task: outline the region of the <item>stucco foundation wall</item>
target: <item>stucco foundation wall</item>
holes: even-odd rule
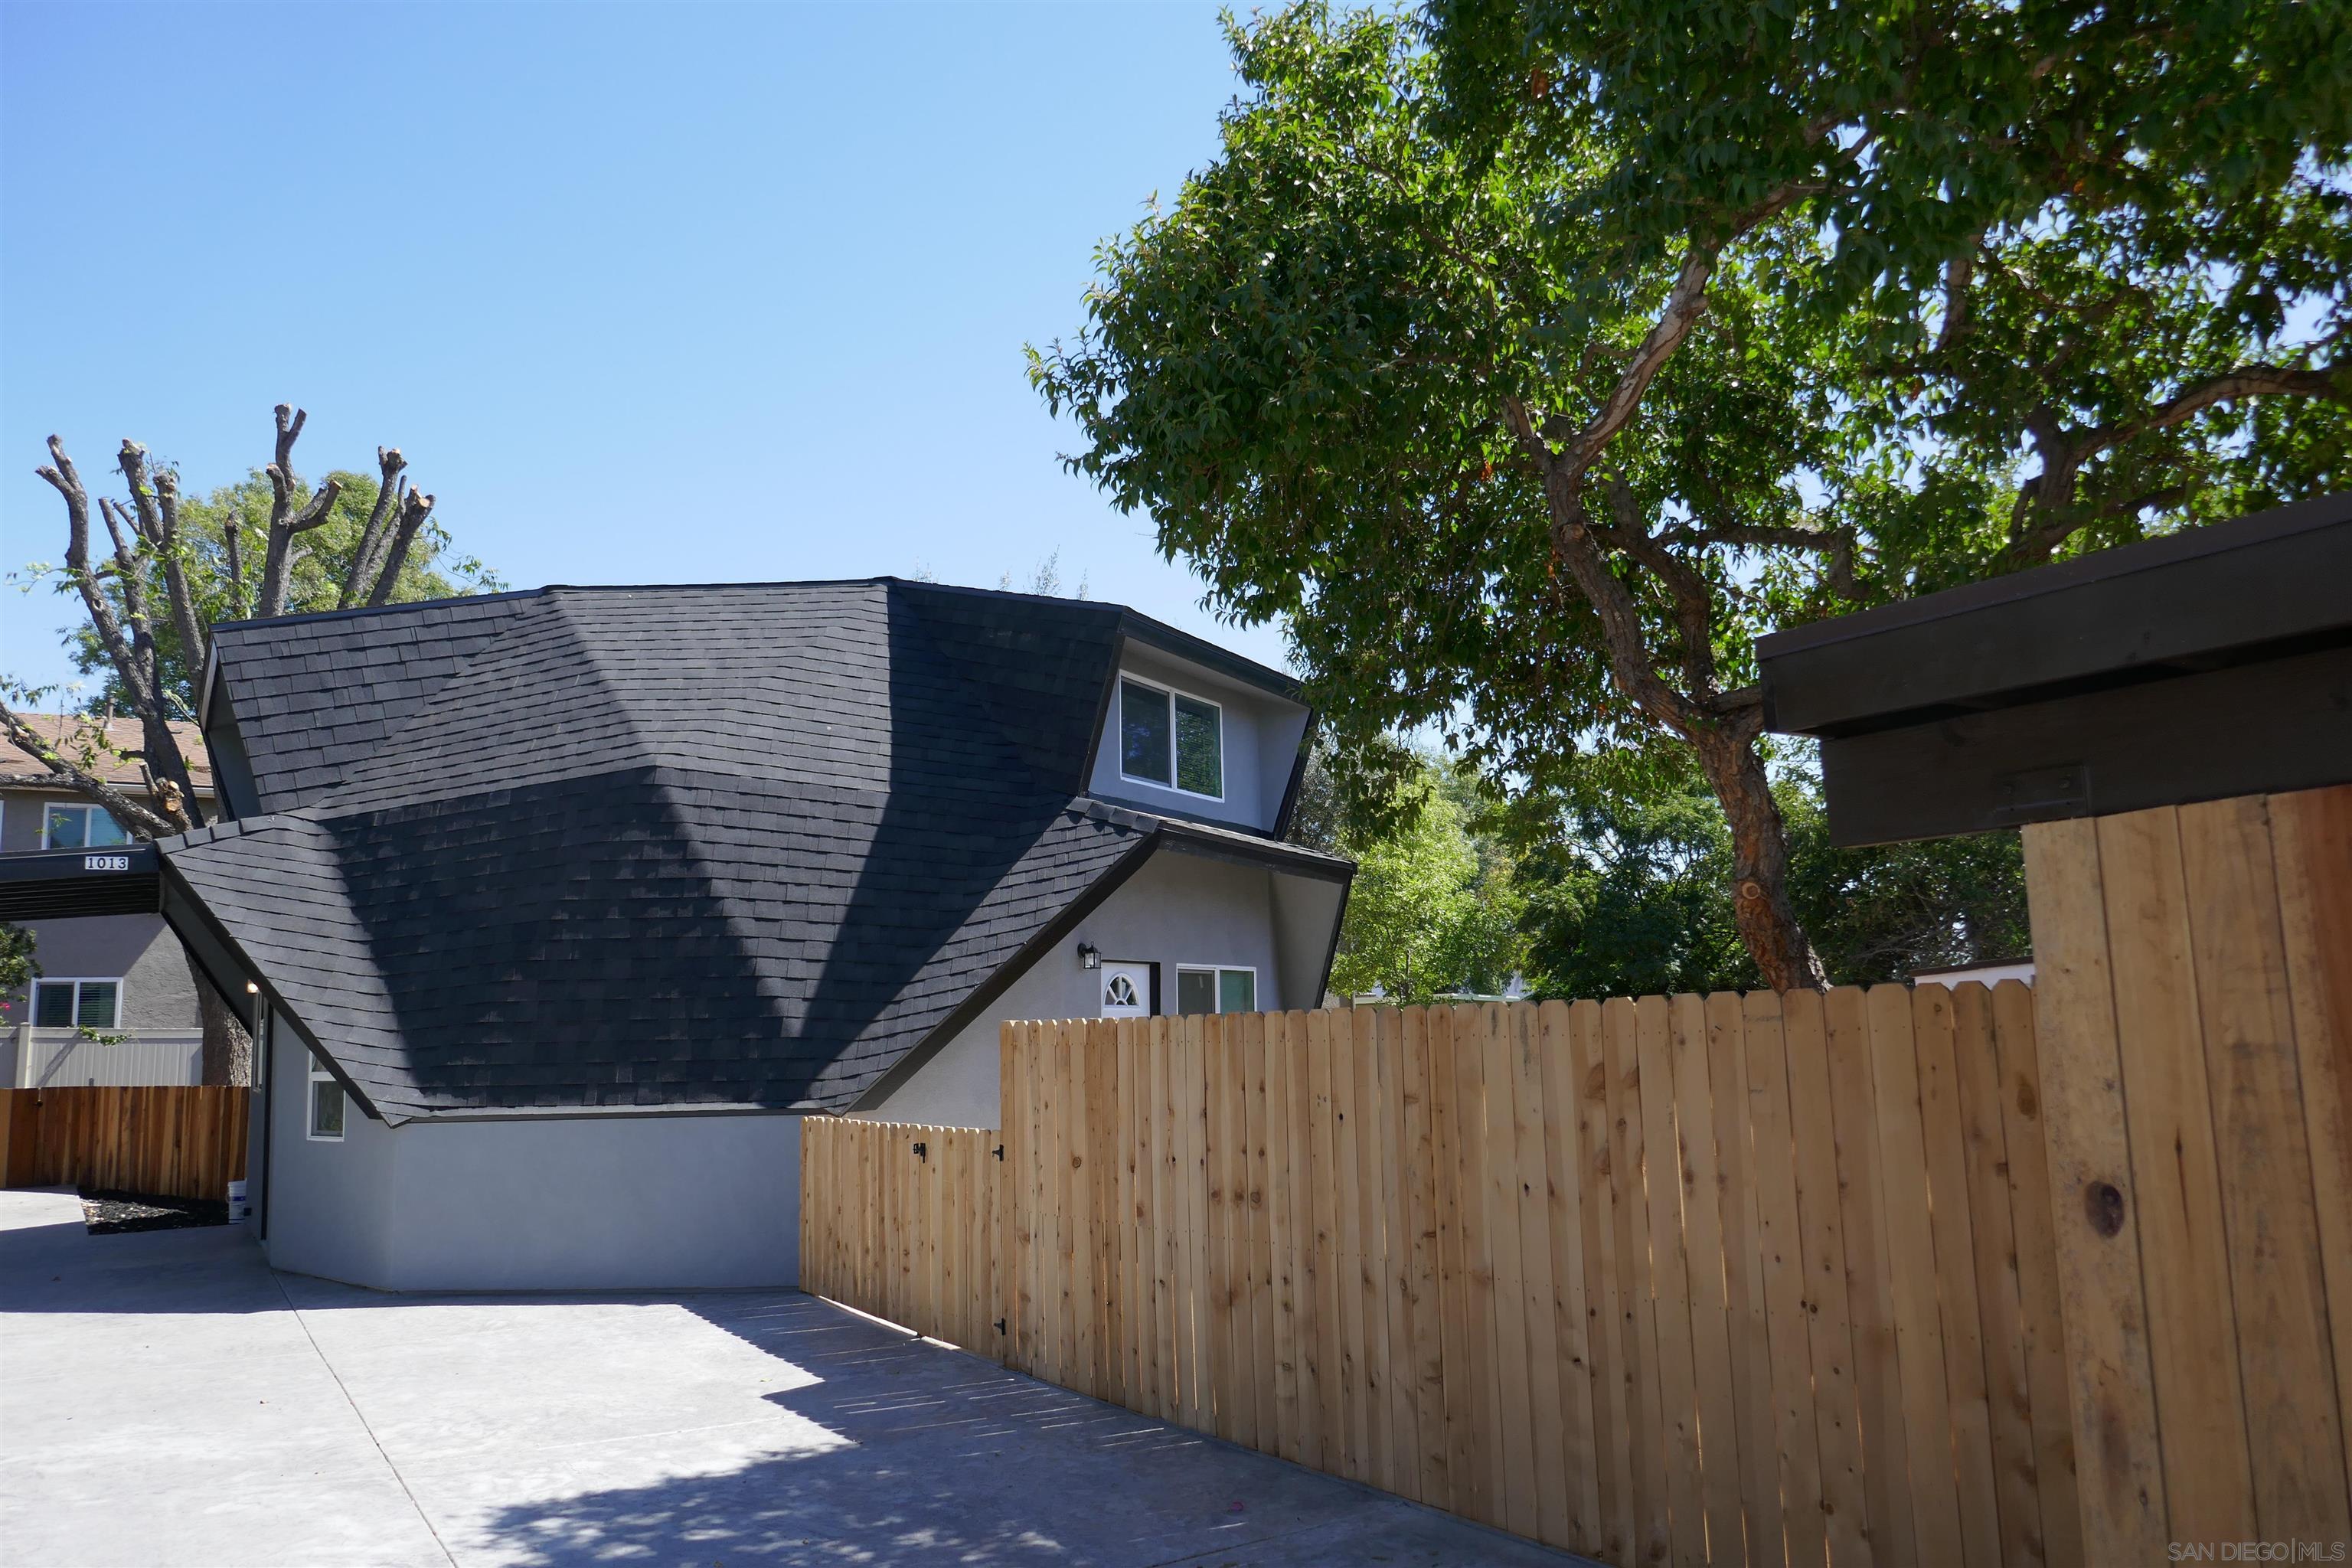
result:
[[[384,1289],[520,1290],[794,1286],[798,1276],[799,1116],[788,1115],[674,1116],[407,1124],[391,1129],[350,1107],[341,1143],[305,1140],[305,1047],[282,1033],[273,1079],[268,1251],[275,1267]]]
[[[1294,1005],[1281,994],[1279,951],[1269,871],[1221,859],[1161,849],[1081,922],[1077,930],[1013,982],[982,1017],[966,1026],[879,1107],[864,1114],[874,1120],[992,1128],[999,1122],[1000,1026],[1005,1020],[1095,1017],[1100,1015],[1100,973],[1082,968],[1075,953],[1079,942],[1093,942],[1107,961],[1157,962],[1160,967],[1160,1013],[1174,1014],[1177,965],[1248,965],[1256,968],[1259,1009],[1273,1010]]]
[[[383,1285],[389,1271],[389,1226],[386,1218],[393,1167],[392,1131],[347,1106],[345,1138],[338,1143],[306,1140],[308,1048],[289,1026],[273,1022],[269,1049],[268,1140],[264,1161],[248,1161],[249,1173],[258,1163],[267,1173],[266,1214],[257,1210],[253,1223],[265,1226],[264,1246],[274,1267],[362,1285]]]

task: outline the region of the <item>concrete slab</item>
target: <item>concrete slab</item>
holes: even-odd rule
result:
[[[791,1291],[587,1296],[389,1296],[271,1271],[237,1228],[89,1237],[71,1194],[5,1192],[0,1199],[0,1536],[12,1568],[299,1563],[495,1568],[595,1563],[1146,1565],[1550,1564],[1575,1561],[1408,1503],[1068,1394]]]

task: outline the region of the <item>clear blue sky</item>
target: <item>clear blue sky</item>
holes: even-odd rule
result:
[[[1050,419],[1024,380],[1022,349],[1075,328],[1095,246],[1213,153],[1216,113],[1235,88],[1213,8],[1205,5],[44,5],[8,0],[0,23],[0,565],[62,555],[62,506],[33,472],[55,430],[95,488],[125,435],[179,464],[190,488],[210,488],[267,460],[273,404],[307,406],[303,470],[371,467],[376,443],[401,446],[450,530],[510,583],[749,580],[915,573],[988,585],[1058,549],[1065,579],[1280,663],[1277,632],[1217,628],[1185,569],[1158,560],[1148,519],[1122,517],[1055,461],[1076,436]],[[0,675],[57,679],[67,601],[0,594]]]

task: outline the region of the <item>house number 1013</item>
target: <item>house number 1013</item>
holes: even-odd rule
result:
[[[126,855],[86,855],[83,861],[83,868],[87,871],[123,871],[130,869],[130,857]]]

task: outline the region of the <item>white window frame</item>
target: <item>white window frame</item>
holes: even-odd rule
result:
[[[1252,1011],[1259,1011],[1258,972],[1256,966],[1233,963],[1180,963],[1175,967],[1178,977],[1177,1006],[1181,1009],[1181,976],[1186,973],[1205,973],[1216,978],[1215,991],[1217,1005],[1213,1012],[1219,1014],[1223,1012],[1222,994],[1222,974],[1225,973],[1247,973],[1252,978]]]
[[[1122,668],[1119,673],[1120,688],[1115,718],[1118,725],[1117,748],[1121,780],[1197,798],[1223,802],[1226,799],[1224,761],[1224,703],[1218,700]],[[1125,769],[1124,723],[1125,685],[1129,682],[1160,693],[1166,699],[1171,750],[1170,779],[1168,783],[1128,773]],[[1218,792],[1213,795],[1188,789],[1176,782],[1181,775],[1179,755],[1180,738],[1174,704],[1178,697],[1211,707],[1217,715],[1217,738]]]
[[[69,847],[89,848],[89,816],[94,813],[112,823],[111,815],[102,805],[69,801],[43,800],[38,803],[41,826],[41,849],[60,847],[50,843],[50,813],[60,810],[78,811],[84,816],[83,845]],[[118,847],[112,844],[94,847],[100,849]],[[124,843],[131,842],[126,833]]]
[[[28,1020],[37,1021],[38,1017],[38,990],[41,986],[68,984],[74,986],[73,1021],[66,1026],[41,1026],[37,1023],[35,1026],[79,1028],[80,987],[87,984],[112,984],[116,988],[115,1023],[105,1026],[111,1031],[124,1031],[123,1019],[126,1014],[127,984],[123,976],[63,976],[42,974],[35,976],[29,984],[26,996]]]
[[[347,1130],[351,1111],[350,1098],[340,1083],[315,1055],[306,1056],[307,1073],[306,1090],[303,1105],[306,1141],[325,1142],[341,1142],[344,1140],[345,1131],[321,1132],[317,1130],[317,1112],[318,1085],[323,1082],[333,1086],[335,1093],[342,1099],[342,1126]]]

